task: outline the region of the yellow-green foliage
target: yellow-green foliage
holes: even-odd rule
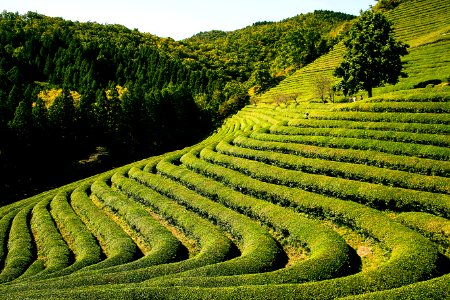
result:
[[[46,107],[49,108],[53,103],[56,98],[61,94],[63,90],[61,88],[59,89],[53,89],[43,90],[39,92],[38,97],[44,102]],[[75,105],[79,105],[81,97],[81,95],[76,91],[70,91],[73,100]],[[33,103],[34,107],[35,103]]]

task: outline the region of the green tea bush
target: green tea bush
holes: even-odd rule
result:
[[[229,145],[228,141],[223,140],[216,145],[216,150],[222,154],[254,160],[287,169],[302,171],[307,173],[320,174],[336,177],[381,184],[409,189],[450,194],[450,179],[445,177],[429,176],[394,170],[361,164],[348,163],[323,159],[302,157],[297,155],[285,154],[281,153],[257,150]]]
[[[33,203],[26,206],[17,213],[12,222],[10,230],[7,248],[8,250],[3,270],[0,274],[0,283],[8,282],[17,278],[25,272],[28,267],[32,264],[34,256],[36,255],[35,249],[30,230],[29,230],[27,222],[29,215],[35,204]]]
[[[450,134],[450,125],[434,124],[406,123],[380,122],[362,122],[354,121],[332,120],[312,120],[302,118],[304,119],[291,119],[287,125],[296,127],[311,128],[337,128],[358,129],[373,130],[394,131],[407,132],[431,134]]]
[[[52,200],[51,198],[39,202],[34,207],[31,214],[31,229],[33,233],[37,248],[37,254],[38,260],[42,260],[45,267],[45,269],[37,275],[32,277],[34,280],[38,276],[40,277],[60,270],[69,266],[72,254],[56,227],[51,215],[47,208]],[[31,278],[27,278],[28,281]]]
[[[450,222],[448,219],[437,216],[431,214],[420,212],[411,212],[399,214],[395,219],[408,227],[419,232],[434,242],[440,245],[443,253],[448,256],[450,255]]]
[[[443,161],[448,162],[450,155],[450,150],[447,148],[427,145],[423,145],[383,141],[366,139],[348,138],[340,138],[321,136],[310,136],[284,135],[261,133],[253,133],[251,137],[259,140],[272,141],[286,143],[292,143],[317,146],[321,147],[358,150],[366,150],[396,155],[413,156]],[[435,164],[439,162],[434,162]]]
[[[340,161],[354,163],[365,164],[385,168],[429,175],[433,175],[446,177],[450,176],[450,163],[443,161],[436,162],[436,160],[404,156],[382,153],[372,150],[340,149],[294,143],[285,143],[283,137],[261,133],[253,133],[250,137],[240,136],[236,137],[232,142],[236,145],[253,149],[268,151],[274,151],[298,155],[305,157],[328,159],[334,161]]]
[[[11,211],[0,219],[0,268],[3,268],[5,257],[7,253],[6,248],[7,250],[8,238],[9,232],[12,220],[13,220],[17,213],[17,210],[11,210]]]
[[[447,135],[427,134],[393,131],[383,130],[360,129],[338,128],[303,128],[287,126],[275,126],[270,127],[271,134],[288,135],[315,136],[322,136],[344,138],[353,138],[371,140],[391,141],[411,144],[412,143],[427,145],[431,145],[443,147],[450,147],[450,141]]]
[[[71,193],[71,203],[72,207],[77,214],[86,225],[89,230],[97,239],[102,247],[107,259],[96,264],[84,268],[82,271],[99,269],[117,265],[118,264],[125,263],[133,260],[137,254],[137,247],[128,235],[125,234],[120,227],[109,218],[98,208],[94,205],[86,193],[86,189],[90,186],[82,186]]]
[[[365,122],[385,122],[408,123],[438,124],[450,125],[450,116],[447,114],[421,113],[392,113],[386,112],[382,113],[368,112],[321,112],[313,111],[309,116],[310,119],[327,120],[341,120]]]
[[[346,105],[338,106],[334,107],[331,111],[347,111],[370,112],[386,112],[409,113],[450,113],[450,101],[448,102],[377,102],[373,103],[359,102]]]
[[[139,260],[145,260],[145,263],[141,263],[140,267],[167,263],[176,259],[180,246],[180,242],[164,227],[157,221],[150,216],[143,206],[131,200],[127,197],[114,191],[103,181],[95,181],[91,186],[91,192],[97,197],[108,207],[122,217],[137,234],[145,245],[152,250]]]

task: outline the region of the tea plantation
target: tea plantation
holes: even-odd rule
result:
[[[442,54],[449,50],[448,27],[445,35],[439,35],[450,19],[448,1],[407,1],[390,14],[399,22],[398,35],[416,43],[405,58],[408,63],[407,71],[415,74],[395,85],[374,90],[375,97],[354,103],[316,103],[300,101],[284,104],[270,104],[270,91],[258,105],[249,105],[230,118],[212,135],[198,144],[181,150],[146,159],[0,208],[0,299],[338,299],[450,299],[450,87],[427,87],[405,90],[423,81],[450,76],[448,58]],[[325,73],[334,62],[335,51],[284,81],[277,89],[289,93],[287,86],[298,79],[307,77],[307,70],[322,63]],[[422,6],[424,16],[432,12],[426,26],[408,25],[406,20],[418,17],[412,13]],[[432,70],[436,57],[439,52],[443,63]],[[424,34],[408,34],[413,29]]]

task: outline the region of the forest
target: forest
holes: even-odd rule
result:
[[[189,145],[205,137],[216,129],[226,117],[236,112],[249,102],[250,96],[262,92],[275,85],[287,75],[330,50],[340,39],[340,34],[348,29],[354,16],[326,11],[318,11],[277,22],[259,22],[240,30],[230,32],[214,31],[201,33],[182,41],[159,37],[120,25],[105,25],[92,22],[84,23],[49,17],[33,12],[22,15],[4,11],[0,16],[0,166],[2,173],[0,183],[1,200],[4,204],[68,182],[73,181],[112,167]]]

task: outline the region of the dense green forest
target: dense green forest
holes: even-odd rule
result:
[[[279,22],[258,22],[241,30],[230,32],[216,31],[200,33],[185,41],[189,49],[194,53],[196,61],[211,69],[222,70],[230,77],[247,82],[248,87],[254,87],[256,93],[261,93],[271,86],[282,80],[288,74],[311,62],[330,50],[332,46],[336,44],[339,39],[339,33],[348,29],[350,25],[350,21],[355,16],[328,11],[317,11],[309,14],[301,15]]]
[[[0,165],[2,171],[0,190],[3,199],[13,199],[92,174],[109,167],[182,147],[199,140],[212,131],[229,115],[234,113],[247,104],[251,93],[259,93],[273,86],[288,73],[310,62],[327,51],[338,41],[340,32],[345,30],[353,16],[325,11],[319,11],[278,22],[260,22],[241,30],[230,32],[213,31],[200,33],[189,39],[180,42],[129,29],[120,25],[103,25],[93,22],[83,23],[48,17],[32,12],[22,15],[4,11],[0,16]]]

